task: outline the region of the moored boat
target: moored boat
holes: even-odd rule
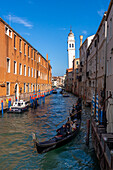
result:
[[[62,135],[57,135],[50,139],[50,140],[43,142],[38,142],[35,140],[35,136],[34,139],[34,141],[36,145],[37,152],[40,153],[48,152],[49,151],[60,147],[66,144],[72,140],[72,139],[76,137],[76,136],[79,132],[81,124],[79,120],[77,120],[76,123],[76,129],[75,129],[69,133],[64,136]]]
[[[62,93],[63,97],[70,97],[68,93],[63,93],[63,95]]]
[[[16,101],[12,104],[14,105],[12,106],[8,109],[7,113],[20,113],[24,111],[28,110],[28,106],[27,102],[26,102],[22,100],[18,101]]]
[[[53,90],[53,94],[57,94],[57,90]]]

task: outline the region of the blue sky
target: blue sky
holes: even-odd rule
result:
[[[80,47],[79,35],[83,34],[83,41],[89,36],[95,34],[101,21],[103,14],[108,8],[110,0],[97,0],[93,1],[87,0],[86,1],[82,0],[29,0],[21,0],[17,1],[13,0],[4,0],[6,1],[1,1],[0,6],[0,17],[6,21],[16,31],[28,41],[35,48],[45,57],[47,52],[50,60],[51,60],[52,70],[52,76],[60,76],[64,75],[68,67],[67,48],[67,37],[70,30],[70,26],[72,26],[72,30],[75,35],[76,47],[76,58],[79,57],[79,45]]]

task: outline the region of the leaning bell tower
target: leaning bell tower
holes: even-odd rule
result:
[[[70,33],[68,35],[68,42],[67,40],[68,47],[67,52],[68,50],[68,68],[72,68],[73,64],[72,65],[73,59],[74,57],[75,59],[75,43],[74,32],[73,34],[71,29],[70,28]]]

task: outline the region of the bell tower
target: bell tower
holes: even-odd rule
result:
[[[68,42],[67,40],[68,47],[67,52],[68,50],[68,68],[72,68],[73,66],[72,61],[73,63],[73,58],[75,58],[75,42],[74,33],[72,33],[72,29],[70,27],[70,33],[68,35]]]

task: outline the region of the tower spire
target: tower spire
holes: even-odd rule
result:
[[[70,24],[70,32],[72,32],[72,26]]]

